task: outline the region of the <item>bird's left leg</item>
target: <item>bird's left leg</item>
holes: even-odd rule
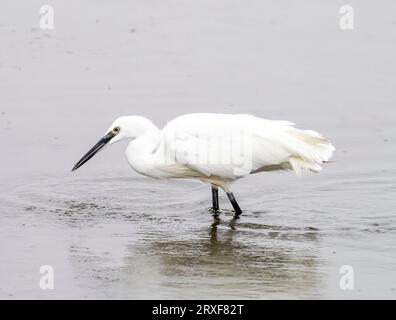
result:
[[[212,185],[212,202],[213,206],[212,207],[214,212],[217,212],[219,210],[219,206],[218,191],[218,187]]]
[[[239,215],[242,214],[242,211],[239,206],[232,192],[227,191],[226,193],[235,211],[235,216],[237,219]]]

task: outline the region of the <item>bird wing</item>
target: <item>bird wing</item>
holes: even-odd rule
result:
[[[328,140],[315,131],[295,129],[292,122],[273,120],[267,120],[248,115],[207,114],[201,113],[184,115],[173,120],[166,125],[163,130],[163,142],[170,153],[174,158],[176,163],[181,164],[205,176],[216,176],[226,180],[233,180],[251,173],[263,171],[285,169],[292,169],[299,175],[304,168],[314,171],[321,171],[321,165],[324,161],[328,161],[335,149]]]

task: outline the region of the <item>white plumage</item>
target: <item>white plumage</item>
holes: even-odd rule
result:
[[[254,116],[243,114],[236,115],[224,114],[197,113],[180,116],[169,122],[161,131],[150,120],[139,116],[128,116],[118,118],[106,133],[110,143],[126,139],[131,140],[126,150],[127,159],[131,166],[138,172],[144,175],[155,178],[186,178],[197,179],[209,183],[214,187],[221,187],[228,195],[232,194],[229,188],[231,182],[237,179],[253,173],[277,170],[293,170],[299,176],[304,169],[319,172],[322,168],[322,164],[330,159],[335,149],[331,143],[319,133],[311,130],[303,130],[295,128],[292,122],[262,119]],[[74,170],[87,161],[92,155],[87,154],[76,166]]]
[[[177,160],[188,163],[190,167],[207,176],[213,175],[221,178],[233,180],[254,172],[281,169],[292,169],[299,175],[302,169],[308,169],[316,172],[321,170],[322,163],[329,160],[335,149],[328,140],[315,131],[307,130],[300,130],[293,127],[293,123],[285,121],[266,120],[249,115],[207,114],[187,114],[179,117],[167,124],[163,130],[164,136],[176,137],[169,141],[165,139],[161,140],[161,144],[171,144],[176,151]],[[251,149],[245,152],[251,151],[252,169],[249,173],[242,168],[240,163],[231,162],[227,164],[218,165],[202,164],[194,164],[194,159],[199,157],[194,153],[206,148],[204,144],[211,140],[216,140],[217,136],[221,142],[232,138],[237,145],[244,142],[236,140],[239,138],[247,143]],[[225,159],[233,158],[226,154]],[[245,148],[241,147],[239,149],[243,152]],[[190,158],[184,158],[185,153]],[[240,171],[241,175],[235,174]]]

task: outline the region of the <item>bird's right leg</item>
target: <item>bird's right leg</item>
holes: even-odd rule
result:
[[[212,204],[213,204],[212,208],[214,212],[217,212],[219,210],[219,206],[218,191],[218,187],[212,185]]]

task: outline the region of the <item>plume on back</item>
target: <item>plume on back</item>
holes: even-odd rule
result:
[[[312,130],[303,130],[295,128],[293,123],[285,121],[274,121],[262,119],[250,116],[255,119],[254,121],[255,125],[253,130],[262,144],[265,144],[265,147],[261,149],[256,148],[256,155],[254,159],[265,161],[262,167],[258,162],[255,172],[281,169],[288,170],[292,169],[297,175],[301,175],[303,169],[318,172],[322,170],[322,164],[330,159],[335,149],[328,139],[324,137],[319,133]],[[268,152],[276,155],[277,159],[271,159],[272,165],[268,165]]]
[[[290,156],[289,163],[297,175],[301,175],[302,169],[307,169],[316,172],[322,171],[322,164],[330,159],[335,149],[333,145],[325,138],[320,134],[311,130],[302,130],[294,128],[291,128],[285,131],[296,144],[294,154]]]

